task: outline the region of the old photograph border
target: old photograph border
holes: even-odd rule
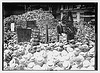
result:
[[[96,24],[95,27],[96,29],[95,29],[95,40],[97,41],[95,42],[96,50],[95,51],[96,54],[95,54],[95,65],[96,65],[95,70],[98,71],[98,2],[88,2],[88,3],[96,3],[96,7],[95,7],[96,9],[95,10],[97,11],[95,12],[95,22],[96,22]],[[5,46],[3,44],[4,44],[3,38],[4,39],[4,29],[3,28],[4,28],[4,25],[3,25],[3,14],[4,12],[3,12],[3,6],[2,6],[2,70],[5,71],[3,70],[3,52],[4,52],[4,50],[3,47]],[[79,3],[80,4],[80,3],[87,3],[87,2],[65,2],[65,3]],[[68,70],[68,71],[81,71],[81,70]],[[51,2],[51,3],[63,3],[63,2]],[[91,71],[91,70],[83,70],[83,71]],[[6,2],[2,2],[2,5],[3,5],[3,3],[6,3]],[[29,3],[35,3],[35,2],[29,2]],[[18,2],[18,3],[23,3],[23,2]],[[18,71],[18,70],[14,70],[14,71]],[[7,2],[7,3],[10,3],[10,2]],[[14,3],[17,3],[17,2],[14,2]],[[13,2],[11,2],[12,4]],[[41,2],[39,2],[40,4]],[[30,71],[29,69],[28,71]],[[43,2],[46,3],[46,2]],[[37,3],[37,2],[36,2]],[[66,72],[67,72],[67,71]]]

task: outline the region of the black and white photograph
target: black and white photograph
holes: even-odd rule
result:
[[[98,71],[98,2],[2,2],[2,71],[67,71]]]

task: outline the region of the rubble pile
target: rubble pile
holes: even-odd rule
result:
[[[54,40],[56,37],[55,36],[57,32],[56,31],[56,27],[55,26],[57,25],[57,21],[56,23],[54,17],[51,13],[46,12],[41,9],[37,10],[29,11],[23,14],[19,15],[11,15],[11,16],[4,19],[4,31],[6,31],[10,30],[10,23],[14,22],[16,26],[15,28],[18,28],[19,25],[21,28],[27,28],[27,21],[35,21],[36,19],[36,24],[40,30],[41,41],[45,41],[46,31],[46,25],[48,25],[48,29],[50,34],[49,36],[54,38],[52,39],[51,37],[51,40]]]
[[[91,41],[89,44],[89,45],[79,42],[73,44],[74,40],[73,42],[71,40],[71,42],[67,44],[65,43],[54,42],[56,43],[43,44],[41,42],[41,44],[36,46],[32,46],[31,43],[24,43],[20,45],[16,44],[14,44],[14,47],[10,45],[5,51],[4,49],[4,70],[46,70],[48,71],[53,70],[57,71],[58,70],[94,70],[95,68],[95,43]]]
[[[16,26],[19,25],[23,28],[26,28],[26,21],[32,21],[36,20],[36,23],[38,27],[39,27],[41,32],[40,33],[41,37],[46,35],[45,25],[48,24],[49,37],[50,36],[54,41],[55,37],[53,38],[54,35],[56,35],[56,27],[52,27],[52,26],[56,26],[56,23],[53,23],[53,19],[54,17],[49,13],[45,13],[44,11],[40,10],[33,10],[35,11],[30,11],[21,15],[15,15],[8,17],[4,19],[4,44],[3,63],[3,69],[6,70],[35,70],[33,71],[39,70],[54,71],[79,70],[95,70],[95,29],[93,25],[93,27],[85,25],[82,22],[81,24],[76,26],[78,31],[77,32],[76,36],[75,34],[75,39],[71,40],[68,43],[65,36],[67,35],[62,35],[61,41],[47,44],[44,44],[40,42],[38,46],[32,44],[35,42],[32,42],[34,39],[33,37],[30,41],[30,42],[24,42],[18,43],[17,33],[15,32],[11,32],[8,27],[11,22],[15,22]],[[36,34],[38,33],[33,33]],[[43,37],[42,40],[43,42]],[[45,37],[44,38],[45,40]],[[35,40],[36,42],[36,39]]]
[[[90,40],[95,41],[95,26],[87,23],[83,21],[79,21],[81,22],[77,25],[74,26],[77,28],[77,35],[76,33],[75,37],[77,40],[81,40],[83,42],[87,41],[85,40]]]

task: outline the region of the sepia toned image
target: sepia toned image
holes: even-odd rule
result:
[[[40,2],[42,3],[34,2],[27,2],[29,3],[21,2],[2,2],[2,70],[5,71],[97,71],[98,69],[98,49],[97,45],[98,39],[97,35],[98,35],[98,8],[98,3],[96,2],[69,2],[50,2],[52,3],[46,2]]]

